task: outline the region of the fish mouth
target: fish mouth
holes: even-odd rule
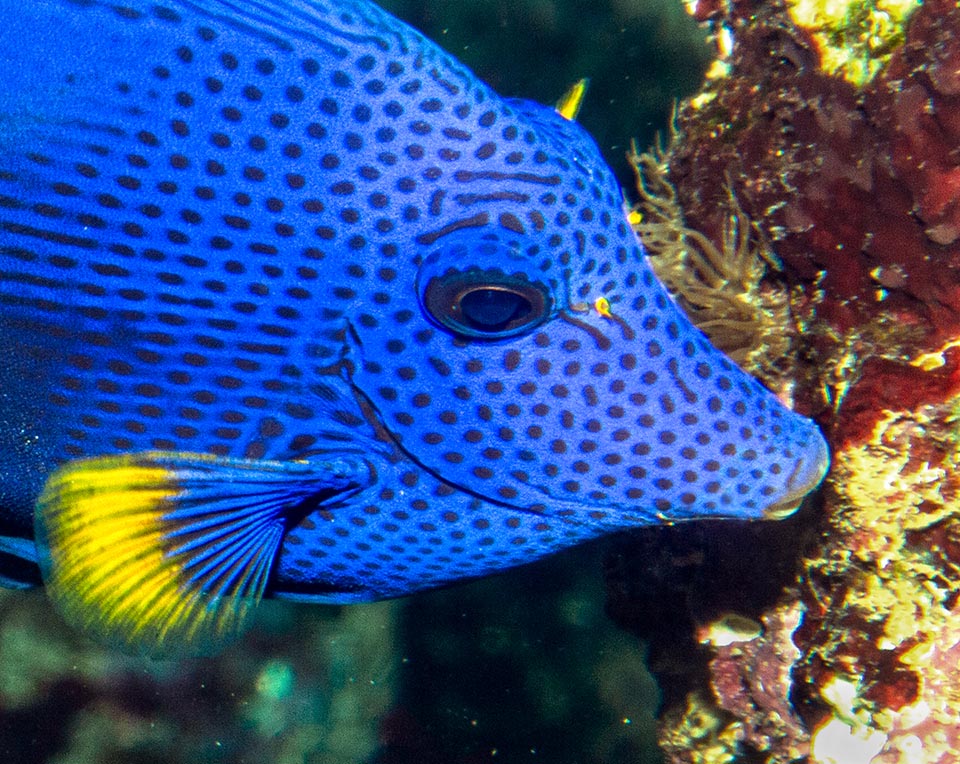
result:
[[[805,496],[818,486],[826,474],[830,464],[830,455],[826,442],[820,433],[816,431],[817,445],[817,451],[813,458],[801,458],[797,460],[796,465],[787,482],[787,491],[786,495],[763,510],[763,518],[776,520],[783,519],[793,514],[800,506]]]

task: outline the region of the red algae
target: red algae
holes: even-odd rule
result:
[[[684,223],[720,248],[732,214],[750,222],[777,267],[766,268],[758,288],[788,295],[788,308],[772,336],[753,336],[744,358],[763,354],[790,336],[789,391],[795,407],[816,417],[830,441],[834,461],[823,492],[787,526],[793,545],[780,533],[751,530],[753,560],[784,556],[768,578],[758,577],[732,546],[705,541],[699,559],[683,544],[653,586],[637,583],[626,545],[608,576],[609,610],[624,625],[639,624],[651,613],[670,613],[669,638],[645,628],[665,696],[660,738],[669,763],[946,764],[960,760],[960,431],[960,9],[954,1],[819,3],[815,0],[688,2],[690,12],[714,30],[720,54],[700,94],[680,106],[674,137],[662,158],[664,181]],[[763,626],[758,634],[726,644],[702,637],[723,619],[717,604]],[[656,544],[640,537],[631,554],[649,555]],[[649,538],[671,541],[667,531]]]

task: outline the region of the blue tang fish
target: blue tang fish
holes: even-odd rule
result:
[[[711,517],[746,519],[784,516],[822,479],[829,457],[815,424],[791,412],[708,343],[658,282],[626,220],[621,189],[590,138],[571,118],[578,96],[555,108],[500,97],[430,41],[365,0],[0,0],[0,79],[0,570],[8,586],[42,581],[67,620],[126,649],[159,655],[214,650],[238,634],[263,595],[344,604],[394,596],[502,570],[600,535],[636,526]]]

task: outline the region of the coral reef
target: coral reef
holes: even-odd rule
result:
[[[790,671],[800,652],[789,640],[801,619],[800,603],[785,603],[764,615],[762,624],[735,614],[728,614],[699,629],[699,641],[710,646],[714,654],[708,666],[710,693],[694,692],[687,697],[687,705],[681,713],[665,719],[661,745],[670,760],[695,764],[738,760],[738,753],[746,747],[759,751],[776,751],[767,759],[773,764],[790,764],[808,753],[801,721],[788,700],[791,683]]]
[[[829,514],[830,534],[837,542],[825,545],[822,554],[807,558],[807,613],[795,638],[805,653],[796,666],[796,680],[809,698],[826,701],[829,711],[823,720],[814,718],[813,752],[818,753],[818,742],[840,722],[879,745],[871,764],[948,764],[960,756],[957,660],[960,653],[960,588],[957,577],[960,566],[960,520],[958,512],[960,446],[956,402],[886,412],[867,441],[848,444],[837,454],[832,505],[844,510]]]
[[[792,549],[779,534],[754,533],[769,555],[780,552],[794,562],[777,569],[775,588],[744,573],[741,552],[705,540],[697,564],[712,575],[690,573],[690,548],[673,542],[673,577],[661,575],[661,592],[636,584],[631,556],[651,553],[648,539],[622,545],[608,571],[609,607],[619,622],[648,637],[667,703],[661,719],[661,741],[671,763],[945,764],[960,759],[960,501],[960,12],[956,2],[771,0],[720,2],[688,2],[688,10],[713,29],[719,55],[700,94],[683,103],[676,117],[676,134],[662,154],[643,158],[637,228],[669,268],[687,269],[672,285],[698,321],[700,289],[719,289],[715,304],[747,303],[762,319],[738,334],[739,361],[780,354],[786,337],[793,360],[771,383],[822,424],[833,449],[833,467],[822,495],[794,519]],[[726,644],[696,641],[724,616],[691,589],[719,572],[727,585],[741,594],[733,612],[763,625],[760,635]],[[745,282],[742,249],[728,246],[735,226],[753,228],[754,268]],[[668,635],[636,628],[642,614],[667,608],[679,609]],[[765,294],[782,297],[780,314],[758,297]],[[769,378],[769,371],[754,361],[753,371]]]

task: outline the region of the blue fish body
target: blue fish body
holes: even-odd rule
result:
[[[97,0],[2,0],[0,122],[0,390],[0,551],[39,561],[56,600],[74,621],[135,648],[164,653],[176,640],[218,642],[245,618],[230,602],[253,603],[262,595],[348,603],[398,595],[504,569],[599,535],[637,525],[710,517],[750,519],[782,514],[821,480],[829,457],[815,424],[791,412],[708,343],[659,284],[625,218],[621,190],[588,134],[551,108],[498,97],[455,59],[371,3],[358,0],[176,0],[114,4]],[[131,591],[107,596],[130,577]],[[154,593],[147,608],[134,589]]]

